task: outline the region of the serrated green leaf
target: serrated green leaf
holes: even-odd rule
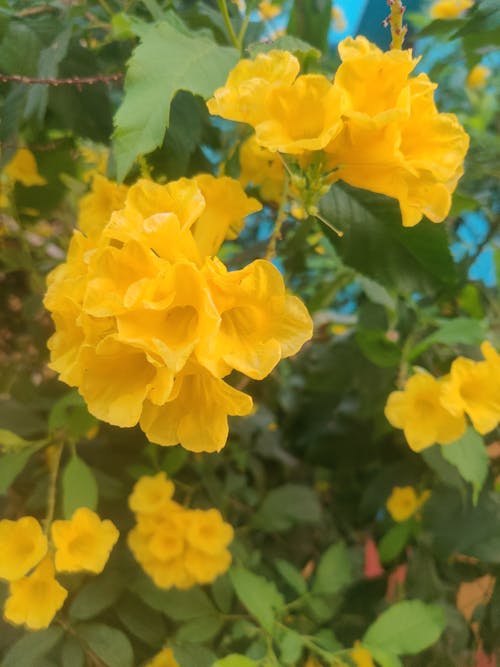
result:
[[[296,665],[300,659],[304,645],[304,638],[297,632],[291,629],[287,629],[282,631],[278,639],[278,643],[280,648],[281,660],[284,665]]]
[[[281,559],[277,559],[274,563],[275,568],[292,589],[300,596],[307,592],[307,585],[306,581],[299,570],[288,561]]]
[[[254,527],[267,532],[285,531],[297,523],[318,523],[321,519],[321,507],[317,496],[313,490],[305,486],[294,484],[287,484],[270,491],[255,514],[252,521]]]
[[[223,624],[223,620],[221,616],[217,615],[210,615],[191,619],[181,626],[177,632],[176,636],[176,640],[181,643],[186,642],[195,644],[207,642],[213,638],[219,631]]]
[[[64,395],[62,398],[55,402],[49,414],[48,425],[50,431],[62,429],[69,433],[72,437],[77,439],[85,437],[89,431],[98,424],[98,420],[89,413],[84,400],[76,390],[73,390]]]
[[[25,448],[19,451],[9,452],[0,456],[0,495],[5,494],[18,475],[21,473],[30,458],[41,446],[34,445]]]
[[[398,603],[392,606],[378,617],[373,624],[369,627],[362,640],[363,644],[370,645],[397,655],[414,655],[424,650],[436,642],[445,628],[446,623],[443,611],[439,606],[426,604],[419,600],[412,600]]]
[[[204,647],[195,645],[172,643],[171,645],[176,659],[180,666],[185,667],[211,667],[216,659],[216,656],[208,649]]]
[[[185,621],[202,616],[213,615],[217,615],[217,611],[207,595],[201,588],[193,588],[185,591],[173,589],[167,591],[158,589],[146,575],[138,577],[136,581],[131,585],[131,590],[139,596],[144,602],[157,611],[161,611],[174,620],[179,621]]]
[[[328,226],[323,227],[324,232],[336,247],[344,263],[385,286],[401,293],[432,289],[437,285],[450,284],[455,280],[456,271],[450,251],[445,227],[424,220],[413,228],[403,228],[399,208],[395,200],[367,191],[356,189],[340,183],[333,186],[321,201],[322,216],[344,232],[344,236],[340,239]]]
[[[473,319],[460,317],[449,320],[441,320],[436,323],[439,327],[437,330],[418,343],[412,350],[408,358],[411,361],[415,359],[423,352],[434,344],[441,343],[449,345],[460,344],[479,345],[485,338],[485,327],[483,322]]]
[[[118,178],[122,180],[138,156],[150,152],[161,144],[169,121],[170,106],[177,91],[182,90],[207,98],[225,81],[228,73],[238,60],[238,53],[234,48],[220,46],[207,37],[191,37],[178,30],[167,22],[160,22],[151,27],[141,38],[141,43],[134,51],[130,60],[125,83],[125,97],[115,116],[114,151]]]
[[[164,617],[159,611],[152,609],[138,597],[134,595],[128,595],[120,598],[120,603],[116,608],[116,612],[121,622],[125,627],[127,631],[151,647],[156,648],[162,644],[167,634],[167,629]]]
[[[12,645],[3,658],[2,663],[2,667],[37,667],[43,657],[57,645],[64,635],[64,630],[56,625],[43,630],[27,634],[22,637],[16,643]]]
[[[75,510],[81,507],[86,507],[94,511],[96,510],[98,501],[98,490],[97,483],[90,467],[81,459],[74,454],[65,468],[62,477],[63,501],[63,512],[66,519],[70,518]]]
[[[341,542],[330,547],[322,556],[318,565],[314,582],[312,589],[313,593],[330,594],[335,594],[352,582],[352,573],[349,555],[344,543]]]
[[[258,53],[266,53],[272,50],[284,50],[292,53],[301,60],[308,59],[318,60],[321,56],[321,52],[315,47],[303,40],[291,35],[283,35],[272,41],[261,42],[256,42],[248,46],[247,50],[253,59]]]
[[[441,452],[444,459],[456,467],[464,479],[472,484],[473,490],[473,500],[476,504],[488,473],[489,460],[483,438],[470,426],[463,436],[455,442],[445,446],[441,446]]]
[[[87,620],[92,618],[111,606],[117,601],[126,585],[122,572],[111,569],[92,579],[81,588],[73,599],[69,611],[70,615],[75,619],[82,620]]]
[[[412,521],[407,521],[391,527],[384,535],[378,544],[378,551],[382,563],[387,563],[397,558],[406,545],[412,534]]]
[[[85,667],[86,660],[84,651],[76,638],[72,636],[67,636],[64,641],[61,648],[61,657],[62,667]]]
[[[241,602],[266,630],[271,631],[278,610],[284,606],[285,602],[283,597],[277,589],[275,584],[261,576],[257,575],[242,567],[236,567],[230,570],[230,577],[238,597]]]
[[[94,623],[90,624],[83,624],[77,627],[78,636],[84,640],[92,651],[105,663],[107,667],[134,667],[134,655],[131,643],[124,633],[116,629],[101,623]]]

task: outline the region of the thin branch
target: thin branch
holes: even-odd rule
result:
[[[92,85],[98,83],[108,83],[123,80],[124,73],[118,73],[107,75],[100,74],[89,77],[52,78],[46,78],[30,77],[22,75],[0,73],[0,83],[12,82],[16,82],[28,84],[44,84],[51,85],[56,87],[62,85],[74,85],[78,87],[84,85]]]

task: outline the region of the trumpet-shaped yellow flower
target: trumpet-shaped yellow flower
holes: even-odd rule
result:
[[[30,575],[10,583],[10,594],[5,603],[4,616],[7,621],[16,625],[24,625],[31,630],[40,630],[48,627],[56,614],[63,605],[68,593],[55,579],[54,564],[50,556],[46,556]]]
[[[122,208],[124,204],[127,193],[127,187],[121,184],[116,183],[99,174],[95,174],[92,180],[91,191],[82,198],[79,205],[78,226],[89,238],[94,238],[99,235],[106,224],[108,223],[113,212]]]
[[[139,479],[134,486],[133,491],[129,498],[129,507],[133,512],[143,514],[156,514],[169,505],[174,492],[174,486],[173,482],[167,479],[163,471],[154,476],[144,476]]]
[[[11,182],[18,182],[27,187],[45,185],[48,181],[39,174],[35,158],[32,152],[26,148],[19,148],[16,152],[11,160],[5,167],[5,173]]]
[[[465,418],[462,413],[452,413],[447,407],[443,400],[445,393],[443,382],[426,373],[418,373],[408,380],[403,391],[395,391],[389,395],[385,408],[385,415],[389,422],[397,428],[402,428],[408,443],[411,449],[418,452],[437,443],[442,444],[449,444],[455,441],[465,432],[466,426]]]
[[[165,648],[152,658],[153,659],[146,664],[145,667],[180,667],[174,656],[173,651],[169,648]]]
[[[269,92],[277,85],[291,85],[299,73],[300,67],[298,60],[290,52],[274,50],[264,54],[258,54],[255,60],[244,59],[240,61],[230,73],[224,86],[216,90],[213,97],[206,103],[210,113],[231,120],[248,123],[254,126],[266,118],[266,112],[265,108]]]
[[[341,115],[344,108],[343,95],[339,88],[330,83],[324,75],[311,74],[299,76],[292,85],[277,85],[270,91],[266,101],[266,118],[256,125],[256,138],[258,143],[271,151],[276,151],[292,154],[302,154],[307,151],[321,150],[340,133],[343,125]]]
[[[21,578],[30,570],[37,565],[47,552],[47,540],[38,521],[34,517],[26,516],[16,521],[5,519],[0,520],[0,578],[9,581],[14,581]]]
[[[199,359],[217,375],[224,375],[234,368],[255,379],[261,379],[270,373],[280,359],[295,354],[312,335],[312,321],[303,303],[296,297],[287,294],[281,273],[267,260],[257,260],[240,271],[228,272],[221,262],[214,261],[206,266],[207,276],[215,304],[221,315],[220,327],[217,333],[197,350]]]
[[[496,427],[500,420],[500,376],[499,372],[500,364],[495,357],[493,349],[487,344],[483,344],[483,352],[488,355],[487,361],[477,362],[463,357],[459,357],[453,361],[449,375],[444,381],[443,385],[442,404],[454,415],[461,417],[464,413],[468,415],[475,429],[482,434],[488,433]]]
[[[430,16],[434,19],[453,19],[458,17],[466,10],[473,6],[474,2],[473,0],[437,0],[431,5],[430,12]]]
[[[221,177],[217,178],[209,174],[200,174],[194,178],[206,201],[206,208],[191,229],[195,240],[201,254],[205,256],[212,256],[216,254],[225,239],[236,239],[244,225],[244,220],[246,216],[262,209],[262,205],[255,199],[247,196],[239,182],[229,177]]]
[[[413,487],[409,486],[403,487],[394,487],[386,503],[387,510],[395,522],[404,522],[416,513],[430,497],[430,491],[424,491],[418,495]]]
[[[491,74],[491,69],[485,66],[486,65],[476,64],[470,71],[466,79],[466,84],[468,88],[480,90],[486,86],[487,81]]]
[[[279,156],[258,144],[254,133],[249,138],[244,141],[240,147],[239,154],[240,170],[240,181],[244,187],[251,185],[258,188],[260,197],[265,201],[279,203],[282,197],[285,173],[285,168],[282,161]]]
[[[218,451],[224,446],[228,435],[228,415],[237,415],[241,416],[249,414],[252,408],[252,399],[247,395],[235,389],[197,363],[192,361],[176,376],[172,391],[167,401],[160,407],[149,401],[145,402],[140,421],[141,427],[151,441],[158,444],[167,446],[181,443],[183,447],[191,451],[200,452],[205,451],[209,452]]]
[[[87,571],[97,574],[103,571],[111,551],[119,536],[119,532],[110,520],[101,520],[94,512],[86,508],[80,508],[75,511],[70,520],[57,520],[52,523],[51,532],[56,551],[55,556],[55,564],[57,571],[75,572],[82,571]]]

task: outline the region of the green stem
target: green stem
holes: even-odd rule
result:
[[[283,184],[283,189],[279,207],[274,229],[266,251],[265,259],[272,260],[276,254],[276,243],[281,237],[281,229],[283,223],[287,217],[287,214],[285,210],[286,201],[287,201],[289,179],[287,174],[285,174]]]
[[[57,491],[57,483],[61,457],[64,446],[64,442],[61,441],[54,444],[55,450],[51,464],[49,484],[46,516],[44,524],[44,531],[47,536],[54,517]]]
[[[241,52],[241,43],[238,37],[235,32],[230,18],[227,4],[226,0],[217,0],[219,8],[222,14],[225,25],[231,42],[236,49]]]
[[[403,25],[403,17],[405,8],[401,0],[387,0],[390,7],[390,12],[389,21],[391,29],[392,41],[390,47],[392,49],[402,49],[404,38],[407,31],[407,27]]]

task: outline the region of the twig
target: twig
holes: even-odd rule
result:
[[[118,73],[107,75],[100,74],[89,77],[50,78],[29,77],[22,75],[0,73],[0,82],[4,83],[9,82],[16,82],[28,84],[44,84],[51,85],[56,87],[62,85],[74,85],[78,87],[84,85],[92,85],[98,83],[108,83],[123,80],[124,73]]]
[[[406,8],[400,0],[386,0],[390,8],[390,14],[384,22],[386,27],[390,24],[392,39],[390,47],[392,49],[402,49],[404,38],[407,31],[407,26],[403,24],[403,16]]]

